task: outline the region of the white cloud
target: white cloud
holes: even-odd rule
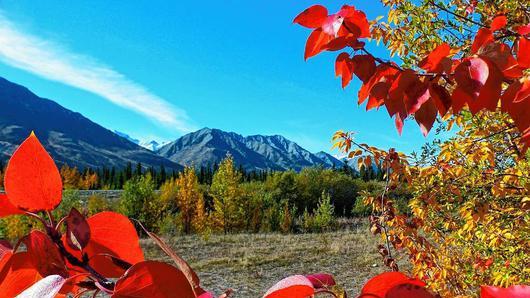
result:
[[[184,133],[192,131],[196,129],[184,111],[172,105],[163,99],[104,64],[90,57],[77,54],[58,44],[21,31],[0,12],[0,60],[11,66],[22,69],[42,77],[81,89],[97,95],[117,105],[144,115],[151,119]]]

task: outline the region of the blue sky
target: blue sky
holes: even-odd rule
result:
[[[357,141],[386,148],[394,147],[406,152],[420,148],[423,143],[433,137],[424,138],[415,122],[410,119],[405,126],[403,135],[399,136],[385,109],[367,112],[356,104],[359,81],[354,81],[346,90],[342,90],[339,79],[334,77],[333,63],[337,53],[326,53],[304,62],[303,55],[305,42],[310,30],[292,24],[292,19],[301,11],[316,2],[306,1],[255,0],[251,1],[48,1],[1,0],[0,5],[0,76],[26,86],[40,96],[52,99],[69,108],[112,130],[118,130],[140,139],[172,140],[190,131],[204,127],[212,127],[244,134],[282,134],[312,151],[330,151],[332,133],[338,129],[357,131]],[[365,12],[370,20],[385,13],[377,1],[358,1],[349,2]],[[346,1],[319,1],[335,12]],[[372,51],[384,57],[388,56],[385,49],[373,47]]]

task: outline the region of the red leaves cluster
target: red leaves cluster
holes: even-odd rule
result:
[[[467,106],[473,114],[483,110],[495,111],[501,102],[502,110],[510,115],[521,132],[526,143],[530,144],[530,86],[530,78],[524,76],[524,70],[530,69],[530,25],[514,27],[518,39],[511,45],[500,42],[498,36],[504,33],[508,22],[507,18],[501,15],[493,18],[489,26],[479,29],[470,49],[471,56],[458,58],[451,57],[456,51],[445,43],[438,46],[413,69],[404,69],[393,63],[374,57],[364,49],[364,43],[359,38],[370,37],[370,30],[365,14],[349,6],[344,6],[338,13],[328,16],[325,7],[316,5],[309,8],[296,17],[294,22],[306,27],[314,29],[307,42],[305,55],[306,59],[325,50],[338,50],[349,47],[354,51],[353,57],[348,52],[339,53],[335,63],[335,74],[342,77],[342,88],[346,87],[355,75],[363,82],[358,94],[358,104],[367,102],[366,110],[385,106],[390,116],[395,118],[395,125],[401,134],[404,120],[413,114],[424,136],[430,131],[438,115],[443,116],[450,111],[455,114]]]
[[[331,51],[336,51],[348,46],[355,48],[362,48],[365,44],[357,40],[360,38],[365,38],[370,36],[369,24],[363,11],[356,10],[354,6],[344,5],[339,12],[328,16],[328,10],[324,7],[320,5],[314,5],[304,11],[295,18],[294,22],[308,28],[314,29],[307,40],[305,52],[305,60],[326,50]]]
[[[102,212],[87,219],[79,211],[72,209],[68,216],[55,223],[51,217],[48,222],[36,213],[43,211],[51,211],[61,202],[62,184],[59,172],[53,161],[33,133],[31,134],[14,153],[8,165],[5,177],[6,195],[0,196],[0,216],[23,214],[37,218],[44,225],[44,231],[34,230],[21,240],[27,251],[18,251],[19,244],[14,248],[6,241],[0,241],[0,297],[14,297],[20,294],[23,297],[65,297],[69,293],[82,293],[88,291],[103,291],[114,297],[154,297],[213,298],[212,294],[200,288],[198,278],[193,270],[157,237],[156,242],[176,261],[177,267],[159,262],[145,261],[135,227],[127,217],[113,212]],[[113,282],[110,278],[118,278],[117,282]]]

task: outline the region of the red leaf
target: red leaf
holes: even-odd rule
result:
[[[319,5],[315,5],[308,8],[301,13],[294,19],[293,23],[297,23],[303,26],[308,28],[315,29],[321,27],[323,23],[326,19],[328,15],[328,10],[323,6]]]
[[[267,291],[263,298],[308,298],[315,294],[315,290],[310,280],[306,277],[302,275],[295,275],[286,278],[280,281]]]
[[[406,283],[402,284],[396,286],[389,290],[385,297],[386,298],[403,298],[407,297],[422,298],[436,298],[437,296],[433,294],[426,289],[422,286],[417,285],[413,284]]]
[[[451,96],[447,90],[443,87],[437,84],[433,83],[429,85],[429,90],[432,97],[440,115],[443,117],[447,112],[451,106]]]
[[[492,41],[494,41],[493,35],[491,30],[486,28],[482,28],[478,30],[478,31],[471,48],[471,53],[473,54],[477,53],[480,48],[486,44]]]
[[[5,188],[9,201],[17,208],[33,212],[46,211],[51,211],[61,202],[62,194],[62,183],[60,174],[53,160],[48,154],[33,132],[19,147],[12,156],[7,167],[5,175]]]
[[[90,239],[90,227],[84,216],[80,212],[73,207],[65,221],[66,225],[66,239],[69,246],[73,249],[77,250],[81,250],[86,247]]]
[[[376,64],[374,58],[370,55],[355,55],[352,59],[354,66],[354,73],[362,82],[366,83],[374,74],[376,70]]]
[[[0,280],[2,281],[0,284],[0,297],[14,297],[16,296],[42,278],[36,269],[34,268],[30,259],[29,253],[25,252],[19,252],[11,256],[0,273]]]
[[[447,66],[450,70],[450,60],[446,58],[450,53],[451,48],[447,43],[443,43],[437,47],[425,58],[419,63],[419,67],[429,72],[433,72],[440,73],[447,69]],[[449,60],[449,62],[446,61]]]
[[[176,268],[165,263],[154,261],[145,261],[136,264],[132,267],[117,281],[112,298],[146,297],[155,298],[177,297],[182,298],[195,298],[195,294],[183,273]]]
[[[341,76],[342,78],[342,88],[345,88],[350,82],[352,78],[353,74],[353,63],[350,58],[348,53],[343,52],[339,55],[338,56],[335,63],[335,72],[336,76]]]
[[[341,36],[336,38],[332,40],[322,48],[328,51],[337,51],[342,49],[348,46],[354,49],[359,49],[363,47],[364,47],[365,43],[361,42],[352,35],[350,34],[351,35]]]
[[[429,100],[422,104],[419,110],[414,114],[416,122],[419,124],[423,135],[427,136],[433,125],[437,115],[437,109],[433,99],[429,99]]]
[[[205,292],[200,286],[200,281],[197,275],[189,265],[186,261],[173,251],[160,237],[153,233],[148,231],[144,226],[140,224],[142,228],[147,234],[176,264],[178,269],[183,272],[186,277],[196,293],[196,294],[200,294]]]
[[[6,217],[12,215],[21,214],[25,212],[15,207],[8,199],[6,195],[2,194],[0,194],[0,218]]]
[[[323,30],[319,28],[314,30],[310,35],[306,43],[305,53],[304,57],[306,60],[318,54],[324,50],[324,46],[332,40],[332,36],[326,34]]]
[[[430,98],[429,85],[428,83],[423,83],[419,80],[408,88],[405,92],[405,98],[404,100],[406,109],[408,115],[412,114],[419,110],[422,105]]]
[[[0,240],[0,258],[1,260],[3,256],[9,252],[11,252],[13,248],[12,246],[8,241],[4,240]],[[1,271],[1,266],[0,269]]]
[[[404,98],[405,96],[405,91],[416,87],[414,86],[422,83],[418,78],[415,72],[409,69],[406,69],[398,74],[396,78],[393,82],[389,90],[388,96],[385,100],[385,105],[387,109],[390,116],[393,116],[398,113],[404,116],[410,113],[407,112],[408,107],[406,107]]]
[[[387,98],[390,87],[391,86],[389,82],[386,82],[385,78],[383,78],[380,82],[376,83],[372,88],[370,92],[370,95],[367,103],[366,108],[367,111],[373,108],[378,108],[382,105],[384,104],[386,98]]]
[[[23,241],[27,248],[27,251],[34,268],[38,271],[41,276],[56,275],[67,276],[65,264],[63,259],[57,247],[47,235],[40,231],[35,230],[25,237]]]
[[[530,79],[520,81],[516,81],[509,86],[505,91],[501,98],[501,107],[503,111],[508,113],[513,120],[515,124],[518,128],[520,132],[524,133],[530,126],[530,117],[527,116],[530,115]]]
[[[345,5],[341,10],[341,12],[344,18],[343,25],[348,31],[358,38],[367,38],[371,36],[370,30],[370,26],[366,16],[364,12],[357,10],[352,6]]]
[[[525,298],[530,297],[530,286],[522,285],[515,285],[508,288],[502,288],[490,286],[481,286],[481,298]]]
[[[506,16],[502,15],[494,18],[490,26],[491,31],[496,31],[503,28],[507,25],[507,20]]]
[[[481,89],[478,97],[475,102],[470,102],[469,104],[471,111],[475,113],[484,108],[491,111],[495,111],[497,107],[501,95],[502,89],[502,85],[504,78],[503,73],[498,69],[496,65],[487,59],[482,59],[487,63],[488,69],[488,76],[486,81]]]
[[[459,87],[457,87],[453,92],[451,96],[452,109],[453,113],[457,113],[461,111],[464,106],[469,102],[473,100],[469,94],[465,92]]]
[[[526,68],[530,68],[530,40],[522,36],[519,40],[518,46],[517,59],[519,66]]]
[[[336,285],[336,283],[332,275],[325,273],[320,273],[316,274],[306,275],[306,277],[312,284],[315,289],[326,288]]]
[[[478,98],[479,95],[482,88],[485,84],[488,78],[489,74],[489,70],[488,63],[484,60],[480,58],[467,58],[460,63],[456,68],[454,78],[458,84],[458,88],[467,93],[474,99]]]
[[[524,36],[525,35],[526,35],[530,34],[530,24],[524,26],[520,26],[516,27],[517,33]]]
[[[80,273],[82,274],[77,274],[73,275],[67,279],[65,281],[59,293],[64,295],[69,294],[75,294],[79,293],[79,291],[83,289],[78,285],[80,282],[87,281],[90,274],[88,273]]]
[[[390,290],[396,286],[403,284],[409,284],[424,287],[425,283],[421,281],[416,279],[412,279],[408,277],[404,274],[400,272],[386,272],[376,276],[371,279],[363,286],[360,297],[384,297]]]
[[[0,256],[0,280],[2,280],[2,274],[4,266],[8,263],[13,254],[12,250],[7,250],[3,252],[2,256]]]
[[[144,260],[144,256],[139,244],[139,239],[136,231],[133,225],[128,218],[120,214],[112,212],[103,212],[90,217],[87,221],[90,228],[91,237],[89,242],[84,251],[90,258],[90,264],[98,272],[108,277],[118,277],[125,271],[113,263],[112,260],[102,255],[103,254],[112,255],[133,265]]]
[[[494,43],[490,43],[478,50],[478,54],[482,57],[486,57],[496,65],[504,74],[506,76],[510,78],[519,78],[523,75],[522,68],[519,66],[517,61],[512,54],[511,48],[506,44]]]

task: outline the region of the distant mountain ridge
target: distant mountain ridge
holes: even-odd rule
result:
[[[185,135],[174,141],[161,147],[156,153],[182,165],[199,167],[204,166],[211,166],[218,163],[229,154],[233,157],[236,164],[247,170],[263,170],[267,169],[278,170],[287,170],[292,169],[298,171],[305,167],[320,166],[329,167],[340,166],[344,163],[324,152],[313,154],[292,141],[280,135],[267,136],[259,135],[243,136],[233,132],[227,132],[217,129],[205,128],[198,131]]]
[[[145,166],[157,168],[163,166],[170,169],[181,170],[182,166],[141,147],[84,117],[80,114],[69,110],[50,100],[39,97],[26,88],[0,77],[0,159],[6,160],[27,136],[34,131],[47,150],[59,165],[66,164],[83,168],[89,167],[94,168],[114,166],[120,168],[124,167],[129,163],[141,163]]]
[[[31,131],[35,131],[40,140],[59,166],[66,164],[80,168],[94,168],[109,167],[124,168],[129,163],[140,163],[145,167],[158,168],[163,165],[166,169],[181,170],[183,165],[196,166],[211,166],[217,164],[229,154],[233,156],[236,165],[248,170],[287,170],[292,169],[298,171],[306,167],[321,166],[328,168],[342,166],[343,162],[324,152],[312,153],[290,140],[280,135],[267,136],[259,135],[243,136],[237,133],[207,128],[185,135],[170,143],[160,143],[156,141],[141,141],[123,132],[109,130],[95,123],[78,113],[69,110],[50,100],[39,97],[28,89],[0,77],[0,160],[7,160],[22,141],[28,136]]]

